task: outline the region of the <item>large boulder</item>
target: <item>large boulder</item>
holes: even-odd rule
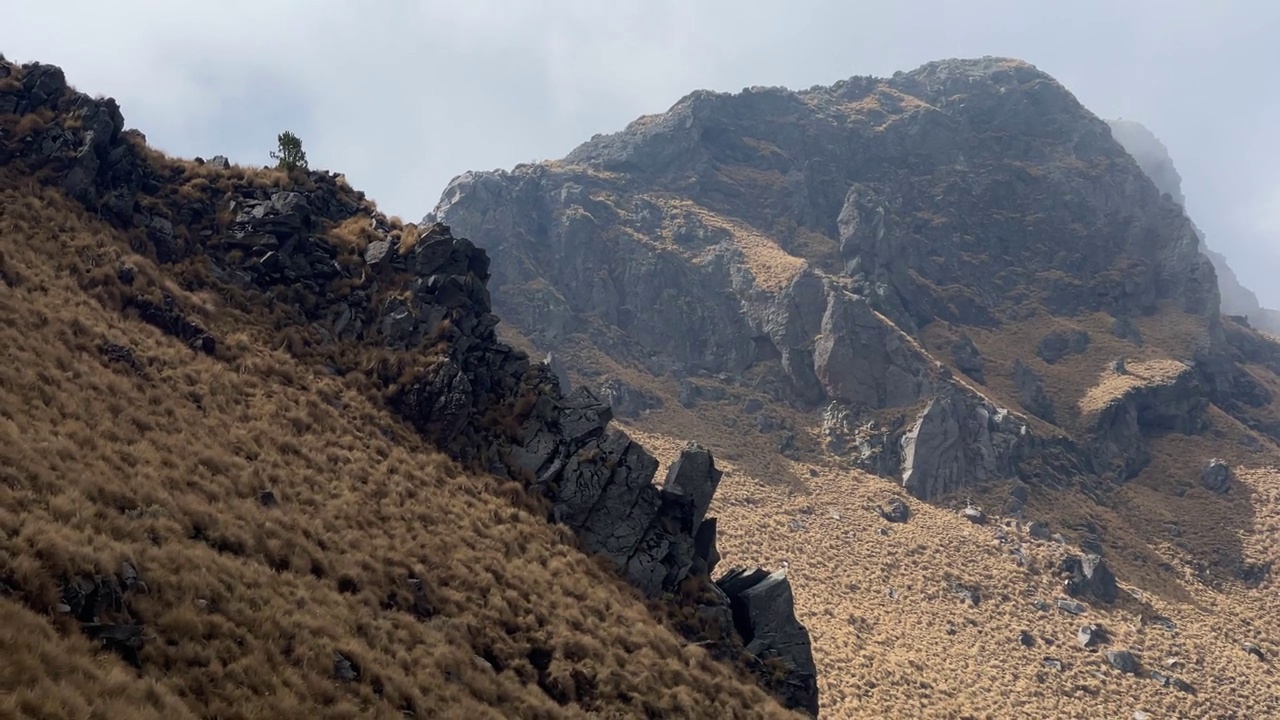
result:
[[[1016,476],[1018,463],[1029,449],[1031,440],[1027,426],[1007,412],[979,398],[954,389],[949,389],[930,400],[911,426],[900,436],[902,485],[912,495],[923,500],[964,487],[968,482]]]
[[[1203,487],[1211,492],[1219,494],[1226,493],[1229,489],[1232,477],[1231,467],[1224,461],[1216,458],[1208,462],[1201,471],[1201,482]]]
[[[1084,556],[1068,556],[1060,563],[1060,571],[1065,574],[1064,588],[1068,595],[1079,598],[1084,597],[1108,604],[1115,602],[1119,594],[1114,574],[1099,555],[1087,552]]]
[[[787,707],[804,710],[815,717],[818,713],[819,701],[811,642],[807,629],[795,618],[793,593],[784,571],[768,572],[757,568],[749,569],[735,568],[716,582],[730,601],[735,627],[746,644],[747,651],[760,661],[756,671],[771,676],[770,662],[781,663],[783,677],[778,691]]]

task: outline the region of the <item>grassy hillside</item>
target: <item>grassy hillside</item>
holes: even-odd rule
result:
[[[360,373],[338,375],[306,352],[307,336],[279,324],[295,300],[222,293],[194,263],[167,266],[140,252],[140,230],[122,231],[12,163],[0,168],[0,426],[0,677],[0,718],[461,717],[785,717],[785,713],[738,669],[713,659],[666,627],[616,572],[579,551],[569,532],[551,525],[517,483],[469,473],[428,445],[385,406]],[[233,167],[221,172],[147,152],[145,158],[167,183],[145,199],[151,209],[175,213],[243,185],[289,186],[286,174]],[[121,300],[114,277],[127,271],[135,286],[169,297],[217,344],[184,341],[143,320],[147,310]],[[0,138],[17,145],[69,119],[29,114],[0,116]],[[189,243],[204,242],[201,228],[177,222],[173,234]],[[334,243],[359,232],[354,226],[332,228]]]
[[[699,382],[724,390],[724,399],[682,407],[675,383],[617,365],[593,351],[567,352],[571,364],[618,378],[663,398],[663,406],[625,423],[629,432],[670,463],[687,433],[697,432],[726,470],[712,510],[721,518],[719,548],[727,564],[751,558],[787,566],[797,594],[797,615],[812,630],[825,718],[1127,717],[1136,709],[1167,718],[1250,718],[1280,714],[1280,680],[1274,660],[1280,653],[1280,602],[1272,576],[1247,584],[1239,573],[1280,564],[1280,449],[1224,412],[1211,409],[1211,429],[1199,436],[1172,434],[1151,441],[1152,464],[1124,485],[1087,495],[1076,489],[1032,485],[1021,523],[1005,515],[1008,481],[971,487],[971,499],[991,517],[989,525],[975,526],[957,513],[965,498],[953,497],[932,505],[907,499],[913,516],[906,524],[888,524],[874,510],[891,496],[906,497],[891,481],[858,471],[824,450],[819,417],[769,404],[766,411],[795,434],[796,460],[778,453],[780,431],[762,433],[743,405],[756,395],[708,378]],[[1078,402],[1081,410],[1130,386],[1163,382],[1185,366],[1150,343],[1121,380],[1107,370],[1113,348],[1103,343],[1073,360],[1079,373],[1048,373],[1049,393]],[[1083,617],[1061,612],[1052,604],[1064,596],[1057,566],[1089,533],[1100,538],[1105,558],[1118,577],[1122,595],[1114,606],[1090,603]],[[1215,456],[1234,468],[1233,489],[1223,496],[1200,487],[1200,467]],[[1144,664],[1143,676],[1125,675],[1107,666],[1103,652],[1130,648]],[[1098,623],[1111,635],[1109,645],[1085,649],[1075,639],[1080,625]],[[1184,680],[1196,688],[1194,695],[1163,686],[1146,675],[1151,669]],[[1027,523],[1042,520],[1066,542],[1032,538]],[[977,606],[956,590],[955,582],[978,589]],[[1265,662],[1246,652],[1245,643],[1257,644],[1268,658]],[[989,390],[1005,406],[1017,408],[1016,399]],[[1033,647],[1020,644],[1023,630],[1033,637]],[[1046,665],[1047,657],[1063,662],[1063,670]]]

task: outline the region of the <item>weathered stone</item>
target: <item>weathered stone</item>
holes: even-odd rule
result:
[[[1083,603],[1065,598],[1058,598],[1055,602],[1056,607],[1060,610],[1073,615],[1079,615],[1083,614],[1087,611],[1087,607]]]
[[[636,418],[649,411],[662,407],[662,402],[659,397],[647,391],[632,386],[618,378],[610,378],[601,385],[600,395],[613,409],[615,416],[625,418]]]
[[[381,264],[387,257],[392,247],[392,243],[388,240],[380,240],[369,243],[365,250],[364,257],[367,264],[374,266]]]
[[[819,707],[816,674],[809,633],[806,628],[795,619],[793,595],[784,571],[778,571],[771,574],[759,569],[746,570],[735,568],[716,582],[731,601],[735,626],[752,656],[765,661],[776,658],[786,666],[783,700],[787,707],[804,710],[816,717]]]
[[[981,481],[1015,475],[1017,462],[1026,447],[1026,426],[1015,420],[1005,411],[997,409],[979,399],[956,392],[947,392],[931,399],[912,427],[900,437],[902,484],[914,497],[927,500],[937,495],[964,487],[969,481]]]
[[[1222,494],[1229,490],[1232,477],[1231,467],[1224,461],[1216,458],[1209,461],[1201,471],[1201,483],[1203,487],[1213,493]]]
[[[1017,388],[1019,401],[1025,410],[1047,422],[1056,423],[1055,409],[1044,388],[1042,378],[1019,359],[1015,359],[1013,366],[1014,383]]]
[[[1046,540],[1050,539],[1050,527],[1043,521],[1032,521],[1028,526],[1028,534],[1033,538],[1041,540]]]
[[[1059,570],[1067,575],[1064,584],[1065,592],[1074,597],[1088,597],[1103,603],[1113,603],[1119,594],[1114,575],[1100,556],[1090,553],[1083,556],[1068,556],[1063,559]]]
[[[958,370],[980,383],[985,383],[985,362],[978,349],[970,337],[966,334],[962,334],[951,346],[952,362]]]
[[[878,504],[876,508],[878,514],[887,521],[897,523],[904,523],[908,521],[910,514],[909,507],[901,498],[895,497],[890,497],[886,503],[887,509],[881,508]]]
[[[1089,335],[1085,330],[1074,329],[1072,330],[1056,330],[1043,337],[1037,345],[1036,354],[1047,363],[1054,364],[1067,357],[1084,353],[1088,348],[1090,341]]]
[[[674,495],[683,495],[689,497],[694,507],[694,524],[695,530],[703,520],[722,476],[722,472],[716,466],[710,452],[696,443],[690,443],[670,467],[664,485],[664,490]]]
[[[1137,674],[1139,667],[1139,663],[1137,659],[1130,651],[1121,649],[1122,650],[1109,650],[1104,653],[1105,658],[1109,665],[1123,673],[1130,674]]]
[[[1077,640],[1081,647],[1089,648],[1095,645],[1106,641],[1106,636],[1105,632],[1099,625],[1093,624],[1088,624],[1080,627],[1077,633]]]

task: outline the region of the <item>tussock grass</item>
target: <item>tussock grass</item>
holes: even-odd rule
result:
[[[1089,387],[1079,401],[1080,413],[1087,415],[1097,413],[1119,400],[1134,389],[1164,385],[1172,385],[1182,376],[1191,372],[1191,368],[1180,361],[1168,359],[1135,362],[1127,364],[1125,375],[1116,374],[1109,369],[1100,373],[1095,383]]]
[[[20,281],[0,288],[0,503],[0,654],[0,717],[399,717],[407,710],[419,717],[783,717],[761,690],[657,623],[629,586],[576,549],[566,532],[524,509],[518,486],[468,474],[424,444],[362,390],[300,363],[269,339],[276,335],[217,296],[184,293],[122,237],[53,191],[7,180],[0,191],[0,226],[6,279],[13,268]],[[125,596],[146,637],[139,671],[93,646],[57,608],[64,578],[117,571],[127,560],[147,587]],[[121,258],[137,266],[138,282],[168,286],[222,342],[219,357],[203,355],[89,295],[84,288]],[[332,676],[335,651],[359,667],[358,680],[342,683]],[[103,357],[104,343],[126,348],[131,361]],[[194,180],[223,181],[207,167]],[[268,508],[259,499],[265,489],[279,501]]]
[[[1045,521],[1070,544],[1031,539],[1024,526],[1000,515],[1010,486],[1004,481],[970,488],[969,494],[993,519],[988,526],[975,526],[959,517],[960,497],[931,505],[908,499],[913,517],[906,525],[887,525],[873,510],[893,494],[905,497],[893,482],[852,470],[819,450],[815,415],[789,411],[764,397],[766,409],[792,424],[802,451],[797,462],[777,453],[777,434],[758,432],[742,406],[752,377],[736,385],[720,384],[727,398],[688,409],[676,403],[674,379],[656,377],[596,351],[585,337],[561,350],[575,367],[606,373],[665,398],[663,408],[621,424],[668,466],[689,436],[698,438],[714,451],[725,473],[710,512],[717,516],[722,564],[787,564],[800,617],[812,633],[825,718],[1112,717],[1143,710],[1155,717],[1238,717],[1242,708],[1255,717],[1280,714],[1280,685],[1273,668],[1242,651],[1241,643],[1255,642],[1274,658],[1280,651],[1280,617],[1274,579],[1249,589],[1235,577],[1235,567],[1280,561],[1280,450],[1216,408],[1210,408],[1212,428],[1203,436],[1170,435],[1149,440],[1153,461],[1135,480],[1100,494],[1101,504],[1076,490],[1059,491],[1033,484],[1024,519]],[[989,332],[965,327],[987,357],[988,386],[971,385],[1007,404],[1013,389],[1002,376],[1016,356],[1034,366],[1059,399],[1103,401],[1133,384],[1172,381],[1185,370],[1183,345],[1159,345],[1197,339],[1196,322],[1166,308],[1145,323],[1147,342],[1140,347],[1109,335],[1109,318],[1087,316],[1065,320],[1038,318]],[[1082,617],[1038,610],[1033,602],[1062,597],[1056,566],[1084,536],[1086,523],[1094,524],[1121,587],[1121,597],[1113,607],[1092,603]],[[1146,677],[1123,676],[1108,667],[1099,650],[1078,647],[1075,632],[1084,623],[1101,623],[1113,637],[1107,648],[1129,648],[1139,655],[1146,670],[1158,669],[1194,684],[1196,696],[1164,688]],[[1093,339],[1086,353],[1049,365],[1033,355],[1039,338],[1059,326],[1087,327]],[[1214,495],[1199,486],[1199,471],[1211,457],[1224,457],[1236,471],[1235,487],[1226,496]],[[950,360],[945,328],[929,327],[921,345],[936,358]],[[982,602],[975,608],[947,586],[953,579],[978,587]],[[1110,358],[1127,356],[1128,379],[1113,383],[1105,369]],[[1022,648],[1018,634],[1025,629],[1035,638],[1035,648]],[[1063,673],[1043,666],[1045,656],[1062,659]],[[1177,624],[1173,633],[1155,623],[1161,615]],[[1176,523],[1181,536],[1171,536],[1167,523]]]

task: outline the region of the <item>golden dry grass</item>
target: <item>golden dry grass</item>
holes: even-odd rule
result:
[[[712,448],[725,475],[710,511],[719,518],[721,565],[787,563],[800,617],[812,633],[824,718],[885,718],[1128,717],[1137,709],[1158,717],[1266,718],[1280,714],[1280,682],[1273,663],[1263,663],[1241,650],[1244,642],[1258,643],[1273,659],[1280,653],[1280,602],[1274,579],[1246,588],[1233,573],[1241,565],[1280,562],[1280,450],[1216,408],[1211,408],[1212,429],[1203,436],[1170,435],[1151,439],[1152,463],[1135,479],[1106,493],[1103,505],[1080,493],[1033,486],[1024,518],[1045,520],[1073,544],[1031,539],[1024,527],[1000,518],[1008,483],[973,488],[971,495],[995,520],[988,526],[974,526],[957,515],[955,500],[932,505],[911,501],[912,521],[888,526],[873,510],[897,490],[893,483],[852,469],[818,449],[817,418],[766,402],[766,409],[793,424],[801,452],[796,462],[777,453],[777,435],[758,432],[742,409],[743,386],[722,385],[728,397],[687,409],[675,402],[676,382],[621,365],[581,342],[568,353],[578,367],[593,367],[664,397],[664,407],[621,424],[667,465],[690,436]],[[988,333],[966,327],[988,358],[988,386],[971,385],[1006,405],[1014,389],[1005,374],[1017,356],[1043,373],[1057,400],[1091,408],[1136,383],[1169,382],[1185,371],[1186,344],[1199,340],[1198,321],[1168,307],[1143,322],[1147,343],[1141,348],[1111,336],[1104,317],[1087,316],[1065,320],[1036,319]],[[1084,523],[1094,523],[1123,592],[1115,606],[1092,605],[1083,617],[1039,610],[1032,602],[1062,597],[1055,567],[1083,536]],[[1078,647],[1075,632],[1082,623],[1101,623],[1113,637],[1107,648],[1128,648],[1140,657],[1145,670],[1159,670],[1186,680],[1198,690],[1194,695],[1163,687],[1146,677],[1124,676],[1108,667],[1099,650]],[[1035,344],[1049,330],[1072,326],[1088,328],[1093,339],[1086,353],[1049,365],[1034,357]],[[1210,457],[1224,457],[1236,471],[1235,488],[1225,496],[1199,487],[1199,471]],[[921,345],[936,358],[949,360],[949,333],[931,326]],[[952,578],[979,587],[981,604],[972,607],[947,585]],[[1104,370],[1111,357],[1128,356],[1128,379],[1112,380]],[[1065,662],[1063,673],[1043,666],[1046,655]],[[1023,629],[1037,640],[1030,650],[1018,644]],[[1173,633],[1154,622],[1161,615],[1177,624]],[[1167,523],[1177,523],[1180,537],[1171,536]],[[1041,423],[1037,430],[1064,432]]]
[[[1168,359],[1157,359],[1126,364],[1125,375],[1118,374],[1108,369],[1100,373],[1095,383],[1088,387],[1078,403],[1080,412],[1084,415],[1094,414],[1116,402],[1135,389],[1149,387],[1174,384],[1181,377],[1191,372],[1191,368],[1180,361]]]
[[[698,224],[728,234],[733,247],[740,255],[742,262],[750,271],[758,287],[770,292],[778,292],[808,265],[805,260],[791,255],[781,248],[777,242],[743,222],[714,212],[693,202],[681,199],[675,200],[669,198],[660,200],[670,218],[684,221],[691,220]],[[671,230],[669,223],[664,232],[669,237]]]
[[[0,186],[0,233],[5,281],[0,287],[0,463],[0,654],[0,717],[54,718],[185,717],[399,717],[407,709],[422,717],[779,717],[784,715],[756,686],[659,625],[627,585],[577,550],[563,531],[524,510],[519,487],[469,475],[424,444],[365,394],[261,341],[272,333],[211,295],[200,299],[171,286],[185,306],[207,308],[201,318],[226,349],[211,358],[90,298],[80,283],[96,264],[126,257],[146,277],[163,275],[108,226],[92,219],[55,191],[7,179]],[[125,596],[147,639],[139,671],[93,646],[57,608],[64,576],[116,572],[125,560],[135,566],[147,589]],[[333,652],[341,652],[361,668],[359,680],[345,684],[333,679]],[[411,611],[411,577],[421,580],[430,613],[424,620]],[[135,362],[109,362],[100,351],[104,342],[127,347]],[[280,504],[265,508],[257,497],[270,488]],[[550,653],[545,673],[532,664],[539,653]],[[501,673],[476,661],[479,654],[500,663]]]

